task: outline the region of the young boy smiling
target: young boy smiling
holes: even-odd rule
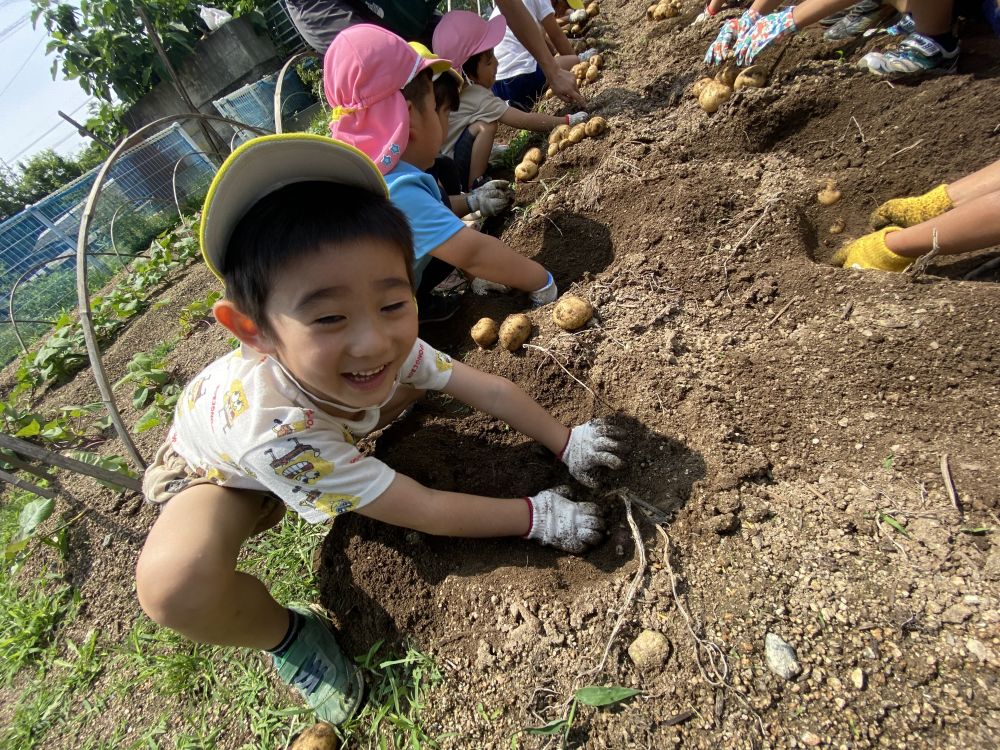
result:
[[[557,490],[542,490],[532,497],[498,499],[430,489],[356,450],[355,439],[391,421],[426,389],[439,390],[501,419],[559,455],[573,477],[589,487],[596,484],[595,470],[622,466],[620,443],[600,419],[570,429],[558,422],[512,382],[457,363],[420,340],[413,290],[412,238],[405,220],[388,200],[386,186],[374,164],[354,148],[326,137],[297,134],[260,137],[239,147],[220,168],[205,200],[200,241],[207,265],[225,283],[226,295],[214,308],[215,318],[241,342],[241,348],[211,363],[187,385],[178,404],[173,425],[144,479],[144,493],[163,508],[148,536],[137,566],[137,595],[144,610],[155,621],[197,642],[262,649],[271,653],[279,676],[300,692],[321,719],[340,724],[356,712],[364,694],[360,673],[343,655],[321,615],[305,607],[287,607],[275,601],[262,581],[235,568],[245,540],[279,522],[287,506],[314,524],[349,511],[430,534],[473,537],[522,536],[575,553],[600,540],[602,524],[594,504],[573,502]]]

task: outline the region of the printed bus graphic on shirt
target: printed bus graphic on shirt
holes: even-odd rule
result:
[[[223,398],[223,410],[225,418],[225,424],[222,430],[227,431],[232,428],[233,424],[238,417],[249,409],[249,405],[241,380],[234,380],[225,394]]]
[[[300,419],[283,422],[278,419],[273,420],[272,430],[277,437],[281,438],[295,433],[300,432],[312,427],[314,423],[313,411],[308,409],[302,410]]]
[[[301,505],[311,509],[316,509],[329,515],[339,515],[353,510],[360,503],[360,497],[344,494],[323,493],[317,489],[310,490],[300,486],[296,486],[291,490],[295,494],[302,493],[303,497],[299,501]]]
[[[268,448],[264,452],[271,458],[270,465],[275,474],[289,480],[306,484],[313,484],[319,479],[332,473],[334,469],[334,465],[323,459],[315,448],[311,445],[300,443],[296,437],[286,441],[291,444],[291,448],[284,454],[276,455],[275,449]]]

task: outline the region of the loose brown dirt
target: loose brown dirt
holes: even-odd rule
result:
[[[383,638],[431,652],[447,674],[423,712],[447,748],[542,747],[554,741],[519,732],[562,716],[573,690],[589,683],[641,687],[643,696],[615,709],[578,709],[569,746],[593,748],[990,747],[1000,742],[1000,518],[1000,387],[992,329],[1000,319],[998,273],[961,280],[998,249],[937,261],[922,278],[835,269],[824,263],[842,242],[866,232],[869,211],[885,199],[924,191],[1000,158],[1000,43],[980,21],[964,23],[959,75],[889,86],[855,70],[852,63],[878,40],[837,53],[810,30],[762,60],[772,70],[768,88],[740,93],[710,117],[686,93],[716,28],[688,26],[702,4],[690,2],[683,17],[654,24],[645,20],[646,2],[603,6],[595,32],[607,48],[605,74],[585,92],[612,128],[546,161],[538,181],[519,188],[519,208],[503,239],[551,269],[560,288],[588,298],[598,308],[597,324],[571,335],[554,327],[548,307],[533,312],[536,351],[478,350],[467,334],[475,319],[518,311],[525,300],[507,297],[468,298],[458,318],[421,334],[468,364],[516,381],[567,424],[610,415],[628,429],[634,448],[627,468],[604,488],[625,487],[667,515],[668,551],[644,511],[635,510],[650,568],[632,605],[622,610],[639,557],[621,501],[603,491],[591,495],[608,510],[609,540],[583,557],[560,554],[528,542],[437,539],[348,516],[336,521],[317,562],[324,604],[334,615],[350,648],[359,653]],[[436,488],[518,497],[568,481],[554,457],[492,419],[436,396],[367,443],[396,469]],[[88,603],[88,625],[124,629],[134,615],[130,573],[153,512],[87,485],[85,502],[101,512],[79,526],[80,572],[74,577]],[[116,371],[177,315],[170,307],[146,315],[112,346],[106,357]],[[226,337],[216,328],[197,331],[176,351],[177,368],[186,378],[227,348]],[[663,632],[672,646],[663,668],[638,672],[625,650],[643,628]],[[794,646],[804,673],[787,683],[764,665],[764,637],[771,631]],[[729,667],[725,680],[706,681],[685,612],[696,635],[717,644]],[[204,295],[210,276],[198,267],[168,293],[179,304]],[[88,400],[85,377],[48,396],[63,403]],[[836,179],[844,199],[828,208],[814,197],[826,178]],[[961,514],[946,494],[941,469],[945,453],[960,499]],[[594,673],[621,613],[625,621],[603,670]],[[148,433],[139,442],[149,456],[161,434]],[[233,748],[245,740],[236,733],[219,743]],[[846,225],[841,236],[827,230],[838,218]],[[588,386],[574,383],[552,357]]]

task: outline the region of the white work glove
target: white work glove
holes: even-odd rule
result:
[[[478,296],[485,296],[491,292],[504,293],[510,292],[510,288],[500,283],[477,277],[472,282],[470,286],[472,293]]]
[[[620,455],[627,448],[622,442],[623,432],[599,418],[572,428],[567,443],[559,457],[566,465],[574,478],[589,488],[596,488],[598,480],[594,470],[603,467],[614,470],[621,469],[624,463]]]
[[[528,295],[534,307],[538,307],[555,301],[558,296],[558,291],[551,273],[548,273],[546,285]]]
[[[496,216],[509,206],[513,198],[513,194],[510,188],[510,183],[506,180],[492,180],[466,194],[466,202],[470,213],[477,211],[484,217]]]
[[[588,18],[588,15],[585,9],[579,9],[572,11],[569,15],[569,21],[572,23],[577,23],[577,24],[586,22]]]
[[[600,53],[598,49],[592,47],[578,54],[578,58],[581,62],[585,62]]]
[[[699,25],[712,18],[717,14],[710,11],[710,3],[706,3],[704,10],[695,18],[691,25]]]
[[[531,511],[531,527],[525,537],[567,552],[579,553],[602,540],[604,524],[597,506],[592,503],[576,503],[566,497],[569,488],[561,487],[549,490],[545,490],[532,497],[527,498]]]
[[[566,121],[568,125],[572,127],[579,124],[584,123],[589,119],[590,115],[586,112],[582,111],[566,115]]]

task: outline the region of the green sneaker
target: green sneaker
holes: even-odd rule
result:
[[[363,677],[359,669],[345,656],[336,642],[325,617],[312,608],[291,606],[302,618],[302,626],[295,640],[281,657],[271,655],[280,679],[299,692],[309,706],[315,710],[319,719],[335,724],[342,724],[354,716],[362,702],[364,691]]]

